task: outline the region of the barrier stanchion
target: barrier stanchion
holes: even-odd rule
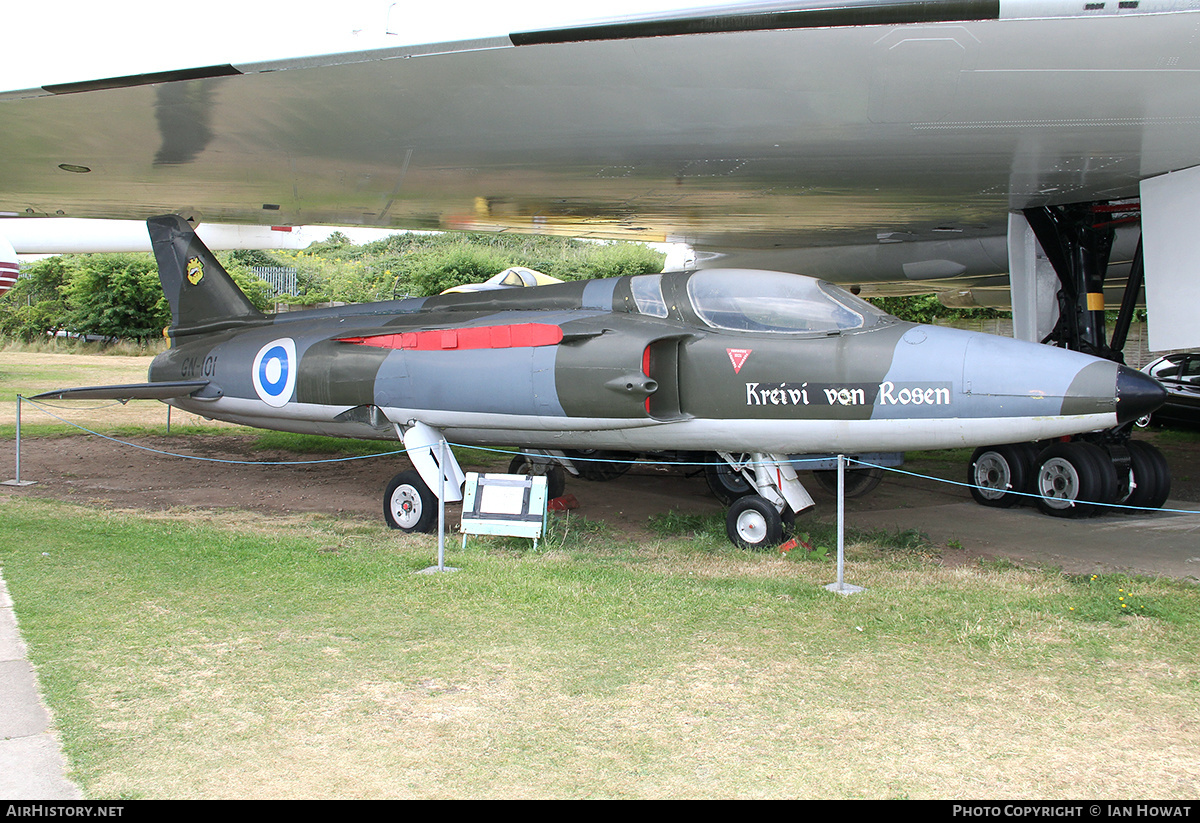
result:
[[[839,454],[837,460],[837,582],[826,585],[827,590],[847,595],[863,592],[865,588],[849,584],[844,582],[844,544],[845,522],[845,458],[844,454]]]
[[[457,567],[447,567],[444,562],[445,546],[445,469],[447,441],[442,437],[438,443],[438,457],[437,461],[439,478],[437,491],[438,505],[438,532],[437,565],[426,568],[414,573],[422,574],[459,571]]]
[[[16,411],[15,459],[15,480],[2,481],[4,485],[17,486],[23,486],[34,485],[38,481],[24,480],[21,479],[21,405],[23,398],[19,393],[16,397],[17,406]]]

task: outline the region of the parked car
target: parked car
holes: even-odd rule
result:
[[[1151,415],[1138,420],[1138,425],[1146,426],[1152,417],[1155,422],[1166,421],[1182,422],[1192,425],[1200,425],[1200,352],[1188,352],[1165,355],[1145,366],[1142,371],[1157,379],[1167,390],[1168,398],[1165,404]]]

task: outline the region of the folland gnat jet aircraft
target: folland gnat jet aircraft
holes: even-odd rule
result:
[[[93,398],[154,398],[208,417],[282,431],[403,441],[417,469],[397,474],[384,493],[387,524],[408,531],[427,531],[435,520],[435,490],[444,484],[447,500],[459,500],[462,472],[443,442],[542,449],[676,450],[716,453],[750,492],[732,501],[727,520],[730,537],[741,545],[768,546],[781,542],[785,521],[814,505],[787,456],[792,453],[916,450],[1040,441],[1124,425],[1161,405],[1165,390],[1147,375],[1089,355],[982,334],[901,322],[836,286],[800,275],[763,271],[696,270],[422,298],[271,315],[256,311],[184,220],[172,214],[147,221],[171,313],[170,349],[154,359],[146,384],[70,390],[42,396]],[[1008,489],[1034,470],[1048,485],[1047,498],[1062,511],[1082,511],[1097,494],[1113,494],[1114,463],[1098,446],[1082,442],[1053,445],[1033,465],[1033,446],[998,446],[986,450],[986,489],[1000,506],[1012,501]],[[1142,482],[1142,461],[1127,461]]]

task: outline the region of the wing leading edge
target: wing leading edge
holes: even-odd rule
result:
[[[130,384],[74,388],[41,393],[30,398],[32,400],[53,400],[100,399],[125,401],[138,399],[155,400],[166,400],[180,397],[189,396],[199,399],[216,399],[221,396],[219,391],[205,391],[211,384],[209,380]]]

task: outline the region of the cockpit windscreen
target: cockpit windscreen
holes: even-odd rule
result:
[[[804,276],[777,272],[744,270],[733,272],[714,269],[697,271],[688,281],[687,289],[693,308],[702,321],[715,328],[751,332],[823,332],[848,331],[872,326],[889,316],[868,303],[831,284]]]

